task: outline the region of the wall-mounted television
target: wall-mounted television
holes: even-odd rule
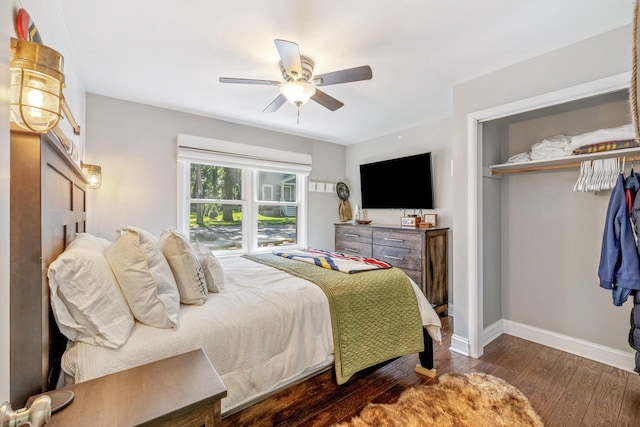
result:
[[[431,152],[360,165],[360,175],[362,208],[367,209],[434,209],[434,203],[432,179]]]

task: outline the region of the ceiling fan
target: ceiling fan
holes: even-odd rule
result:
[[[284,81],[220,77],[219,82],[225,83],[265,85],[280,86],[280,93],[268,106],[264,108],[263,112],[275,112],[287,101],[299,107],[311,99],[328,109],[334,111],[342,107],[344,103],[317,89],[318,87],[370,79],[373,77],[371,67],[367,65],[318,75],[314,75],[314,62],[308,57],[300,55],[299,46],[291,41],[277,39],[273,41],[281,58],[280,67]]]

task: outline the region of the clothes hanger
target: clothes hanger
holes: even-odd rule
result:
[[[599,191],[601,178],[603,171],[603,162],[598,159],[593,161],[593,175],[589,186],[589,190],[594,192]]]
[[[584,180],[585,170],[585,166],[586,162],[584,161],[583,160],[580,164],[580,171],[579,176],[574,186],[574,191],[582,191],[582,181]]]

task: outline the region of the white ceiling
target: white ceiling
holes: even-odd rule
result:
[[[219,1],[211,0],[110,0],[106,1],[60,0],[71,43],[72,56],[88,92],[197,114],[347,145],[393,133],[452,115],[452,85],[630,23],[632,19],[632,0],[626,0],[246,0]],[[300,125],[296,124],[296,107],[286,103],[274,114],[260,112],[279,94],[275,86],[220,84],[218,77],[231,77],[280,80],[279,57],[273,42],[277,37],[299,43],[301,53],[315,60],[315,73],[319,74],[369,64],[373,71],[373,80],[323,87],[325,92],[346,104],[333,113],[312,101],[300,108]]]

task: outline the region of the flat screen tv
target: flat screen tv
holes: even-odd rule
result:
[[[431,152],[415,155],[360,165],[361,199],[363,209],[434,209],[431,162]]]

